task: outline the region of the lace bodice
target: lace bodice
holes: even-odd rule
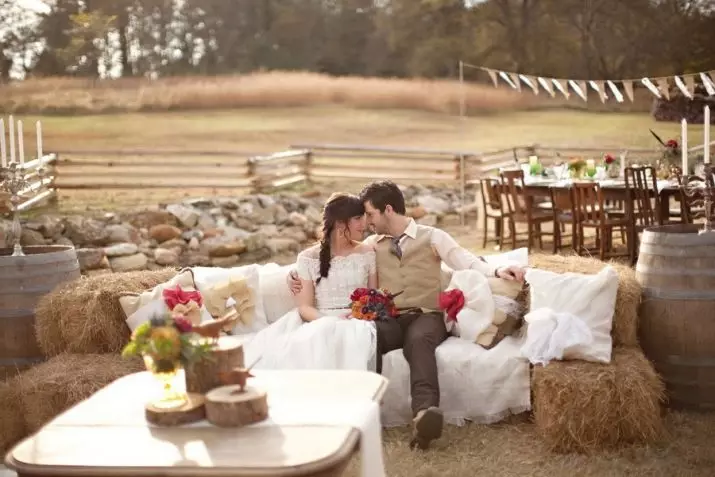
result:
[[[374,251],[360,253],[356,252],[346,256],[335,256],[331,261],[331,267],[327,278],[323,278],[315,288],[316,309],[323,310],[340,309],[350,307],[350,296],[356,288],[368,286],[368,275],[376,272],[376,255]],[[298,255],[297,262],[297,270],[301,279],[315,282],[319,275],[319,267],[320,263],[313,250],[309,249]]]

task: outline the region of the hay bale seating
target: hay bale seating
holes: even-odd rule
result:
[[[574,451],[582,452],[612,447],[620,443],[649,442],[657,439],[662,428],[659,406],[663,393],[663,384],[638,347],[637,330],[641,290],[633,270],[623,265],[613,264],[619,275],[619,284],[613,328],[614,352],[612,363],[606,365],[579,361],[550,363],[547,367],[533,369],[532,384],[535,424],[553,451],[567,452]],[[43,299],[37,313],[39,341],[47,354],[63,352],[86,353],[118,353],[129,337],[124,315],[118,304],[118,293],[148,289],[172,277],[177,270],[169,269],[160,271],[122,273],[85,278],[64,286]],[[64,409],[85,398],[113,380],[136,369],[127,363],[115,366],[113,374],[104,372],[96,355],[81,357],[63,354],[13,379],[26,381],[20,387],[28,404],[24,408],[28,415],[22,431],[16,426],[15,432],[32,432]],[[555,272],[596,273],[606,265],[598,260],[583,257],[533,254],[529,257],[532,266]],[[58,333],[58,321],[64,345],[59,346],[52,344]],[[74,392],[60,389],[74,383],[82,383]],[[41,402],[52,403],[45,412],[38,411]],[[61,379],[59,369],[66,369],[67,377]],[[111,355],[107,359],[122,360],[118,355]],[[0,435],[0,444],[6,441]]]
[[[118,353],[129,340],[130,332],[126,324],[126,317],[119,303],[119,295],[124,292],[138,293],[164,282],[176,275],[177,269],[167,268],[162,270],[118,273],[86,277],[64,284],[40,300],[36,309],[36,322],[35,327],[38,343],[45,356],[54,356],[64,352],[85,354],[90,353]]]
[[[0,452],[6,452],[13,445],[23,438],[35,432],[55,417],[117,379],[145,368],[141,359],[126,359],[117,354],[72,354],[62,353],[0,385],[0,401],[4,404],[0,408]]]

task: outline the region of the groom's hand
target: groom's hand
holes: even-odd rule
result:
[[[523,282],[525,274],[525,270],[523,267],[512,265],[513,266],[502,267],[497,269],[496,273],[497,277],[508,280]]]
[[[287,276],[286,280],[290,290],[293,295],[299,295],[302,290],[302,284],[295,270],[291,270]]]

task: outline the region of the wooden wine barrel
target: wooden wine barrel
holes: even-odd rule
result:
[[[703,226],[679,224],[653,227],[643,231],[636,271],[636,277],[645,290],[640,312],[639,337],[642,348],[665,382],[670,407],[681,409],[704,410],[715,410],[715,232],[704,234],[697,233]]]
[[[40,298],[62,283],[80,277],[80,269],[75,249],[67,246],[31,246],[22,248],[26,256],[12,257],[12,249],[0,247],[0,381],[34,365],[42,361],[43,357],[36,340],[35,329],[35,307]]]

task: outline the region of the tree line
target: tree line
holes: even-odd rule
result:
[[[8,81],[13,73],[23,77],[74,76],[93,78],[239,74],[261,70],[304,70],[330,74],[393,77],[455,77],[459,60],[496,69],[546,76],[580,79],[615,79],[678,74],[715,69],[715,0],[231,0],[55,0],[40,14],[30,14],[14,0],[0,0],[0,81]]]

